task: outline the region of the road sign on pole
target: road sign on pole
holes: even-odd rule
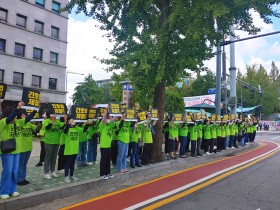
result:
[[[208,90],[208,94],[216,94],[216,88],[211,88],[209,89]]]

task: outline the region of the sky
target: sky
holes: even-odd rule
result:
[[[101,30],[97,27],[98,23],[96,21],[81,14],[76,14],[73,12],[69,14],[68,29],[67,70],[69,72],[67,75],[67,104],[72,103],[71,97],[74,92],[74,88],[78,85],[77,83],[83,82],[85,76],[92,73],[94,81],[95,80],[109,79],[112,74],[111,72],[107,73],[104,69],[106,66],[100,63],[100,62],[93,58],[95,56],[99,58],[108,58],[109,56],[107,49],[112,49],[112,43],[109,43],[107,38],[102,36],[107,32]],[[236,49],[236,66],[243,74],[245,73],[246,65],[261,64],[269,71],[273,60],[280,69],[280,34],[270,36],[236,43],[235,47]],[[271,32],[280,31],[280,19],[273,19],[274,24],[265,24],[257,14],[253,14],[255,24],[263,29],[259,34],[269,33]],[[216,68],[216,58],[212,58],[212,59],[204,63],[206,67],[208,67],[214,72]],[[248,37],[247,33],[243,31],[236,31],[236,34],[243,38]],[[229,68],[229,51],[230,47],[226,45],[227,63],[227,68]]]

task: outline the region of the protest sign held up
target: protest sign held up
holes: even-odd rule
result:
[[[75,121],[76,122],[86,122],[88,118],[88,108],[84,107],[75,106],[75,105],[71,107],[71,116]]]
[[[25,105],[21,108],[25,109],[29,109],[36,110],[38,111],[40,106],[40,91],[35,89],[27,88],[23,88],[22,99]]]

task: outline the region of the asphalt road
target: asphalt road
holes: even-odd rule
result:
[[[272,156],[258,163],[225,178],[211,185],[193,193],[187,196],[174,201],[157,209],[171,209],[173,210],[180,209],[188,210],[186,209],[226,210],[236,210],[234,209],[243,210],[280,210],[280,151]],[[269,132],[259,132],[256,140],[266,140],[280,143],[280,132],[267,131]]]

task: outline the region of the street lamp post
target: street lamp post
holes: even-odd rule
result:
[[[66,68],[66,74],[65,81],[66,79],[65,84],[65,93],[66,91],[65,100],[65,104],[67,100],[67,92],[68,94],[67,89],[68,85],[67,87],[68,79],[68,74],[71,74],[84,75],[83,73],[68,71]]]

